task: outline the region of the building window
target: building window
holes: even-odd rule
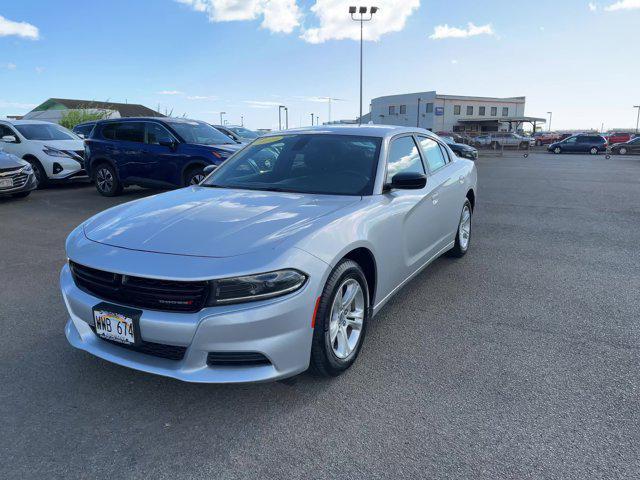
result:
[[[433,113],[433,109],[434,105],[433,103],[427,103],[426,106],[426,113]]]
[[[466,111],[466,115],[468,116],[472,116],[474,113],[474,107],[472,106],[467,106]]]
[[[507,107],[503,107],[502,110],[502,116],[504,116],[504,117],[508,116],[509,108]]]
[[[497,116],[497,107],[491,107],[491,116]]]
[[[400,105],[400,114],[404,114],[408,113],[406,111],[406,105]]]
[[[460,115],[461,113],[461,106],[459,105],[454,105],[454,115]]]
[[[485,116],[486,112],[486,107],[484,106],[480,106],[479,109],[479,115],[481,116]]]
[[[389,106],[388,111],[389,111],[389,115],[395,115],[396,113],[396,107],[394,106]]]

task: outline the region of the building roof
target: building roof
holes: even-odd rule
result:
[[[68,109],[86,109],[109,110],[118,111],[121,117],[131,117],[135,116],[154,117],[164,117],[164,115],[143,105],[136,104],[109,102],[103,102],[91,100],[85,100],[50,98],[32,110],[32,112],[44,111],[63,108]]]

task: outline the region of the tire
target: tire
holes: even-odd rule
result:
[[[592,147],[591,149],[590,147],[589,153],[592,155],[598,155],[599,151],[597,147]]]
[[[627,149],[626,147],[623,147],[619,148],[619,149],[617,153],[621,155],[626,155],[627,153]]]
[[[312,344],[310,364],[312,370],[318,374],[328,377],[337,376],[349,368],[355,361],[361,349],[370,317],[369,298],[369,290],[365,275],[358,263],[348,259],[343,259],[333,270],[329,276],[320,299],[316,313]],[[340,299],[352,292],[355,287],[359,288],[355,293],[352,301],[344,308],[340,307]],[[354,326],[359,325],[359,330]]]
[[[35,176],[38,184],[37,188],[42,188],[47,186],[49,182],[48,176],[47,176],[45,171],[40,162],[34,158],[28,157],[23,159],[30,163],[34,171]]]
[[[114,167],[107,163],[100,163],[95,168],[95,185],[98,193],[106,197],[112,197],[120,195],[123,190],[123,186],[116,173]]]
[[[206,176],[203,171],[203,167],[197,167],[189,169],[185,174],[184,179],[184,186],[198,185]]]
[[[450,257],[462,258],[468,251],[470,245],[472,217],[473,213],[470,201],[466,198],[461,213],[454,246],[448,253]]]
[[[24,198],[30,195],[31,191],[26,191],[22,192],[14,193],[13,192],[12,197],[17,198]]]
[[[553,149],[553,153],[556,154],[561,154],[562,152],[562,151],[561,147],[556,147]]]

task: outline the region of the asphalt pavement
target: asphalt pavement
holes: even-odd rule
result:
[[[188,384],[115,366],[68,346],[62,329],[67,318],[58,285],[58,274],[65,260],[64,239],[84,219],[115,204],[157,192],[136,189],[114,200],[100,197],[92,186],[66,186],[37,191],[25,200],[0,198],[0,478],[143,478],[166,479],[326,478],[337,479],[409,478],[546,479],[640,478],[640,250],[640,158],[533,153],[527,158],[515,153],[478,159],[479,186],[470,253],[461,260],[443,258],[435,262],[392,299],[372,323],[357,365],[340,377],[327,380],[306,373],[286,382],[229,386]]]

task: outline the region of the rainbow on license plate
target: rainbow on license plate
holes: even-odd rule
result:
[[[95,310],[94,313],[95,328],[96,334],[102,338],[126,344],[134,344],[135,342],[133,319],[122,314],[101,310]]]

